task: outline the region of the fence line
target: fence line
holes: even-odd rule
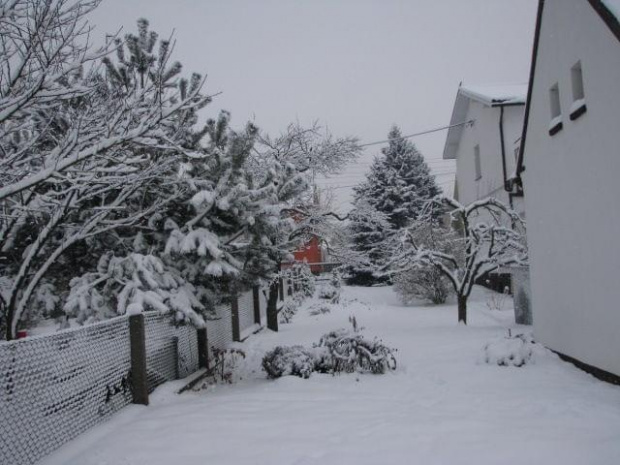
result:
[[[184,377],[208,365],[208,348],[225,349],[233,342],[233,337],[253,328],[258,323],[266,325],[267,297],[263,289],[245,292],[225,304],[216,307],[214,319],[207,320],[206,330],[197,330],[190,326],[175,326],[169,316],[150,311],[136,316],[123,316],[84,327],[68,329],[51,334],[0,343],[0,464],[30,465],[90,428],[106,420],[120,409],[132,402],[148,404],[148,394],[164,382]],[[281,299],[289,296],[290,284],[283,282]]]

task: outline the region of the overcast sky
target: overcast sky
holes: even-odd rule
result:
[[[205,111],[210,118],[223,109],[231,110],[233,126],[242,127],[249,118],[270,134],[278,133],[295,119],[306,125],[317,119],[335,135],[356,135],[365,143],[385,139],[390,126],[396,123],[405,135],[449,124],[454,99],[459,83],[478,84],[527,82],[536,10],[536,0],[105,0],[91,18],[96,28],[95,39],[103,41],[104,35],[120,28],[134,33],[137,18],[146,17],[160,36],[168,36],[174,29],[176,40],[175,59],[181,61],[186,72],[196,71],[208,75],[206,92],[223,92]],[[442,187],[451,192],[454,168],[453,161],[440,161],[446,134],[442,132],[413,139],[435,172]],[[335,191],[340,209],[347,210],[350,188],[343,187],[359,182],[373,157],[382,147],[369,147],[363,158],[332,179],[319,181],[321,185],[339,187]]]

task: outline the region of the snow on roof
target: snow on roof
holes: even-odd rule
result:
[[[456,125],[463,122],[467,116],[470,101],[473,100],[481,103],[489,107],[495,106],[512,105],[525,105],[528,85],[520,83],[518,84],[471,85],[461,85],[458,90],[450,123],[450,125]],[[443,159],[455,159],[458,147],[464,126],[462,125],[450,128],[448,132],[443,154]]]
[[[620,0],[602,0],[603,3],[612,14],[620,21]]]
[[[525,104],[527,93],[527,83],[521,83],[517,84],[487,85],[460,86],[459,93],[487,105],[508,104]],[[619,2],[620,0],[613,0]]]

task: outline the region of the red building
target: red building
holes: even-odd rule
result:
[[[295,261],[306,262],[310,265],[310,268],[313,273],[320,273],[322,270],[323,255],[319,239],[314,235],[309,241],[302,246],[299,250],[294,252]]]

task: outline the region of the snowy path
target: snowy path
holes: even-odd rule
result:
[[[173,395],[174,382],[163,386],[154,394],[151,407],[130,406],[106,424],[87,433],[41,462],[46,465],[70,464],[79,465],[352,464],[609,464],[620,463],[620,388],[600,382],[550,354],[536,357],[536,363],[522,368],[503,368],[477,363],[483,343],[505,334],[511,318],[511,311],[488,311],[482,289],[470,309],[470,326],[457,326],[455,305],[440,307],[403,307],[389,288],[346,288],[345,299],[359,299],[341,311],[314,317],[302,310],[289,325],[282,325],[280,333],[263,332],[245,343],[247,377],[233,386],[219,386],[205,392]],[[326,331],[349,326],[347,319],[353,312],[368,336],[378,335],[388,345],[398,348],[399,370],[383,376],[363,375],[314,375],[308,380],[289,377],[269,382],[258,369],[262,353],[278,344],[312,344]]]

